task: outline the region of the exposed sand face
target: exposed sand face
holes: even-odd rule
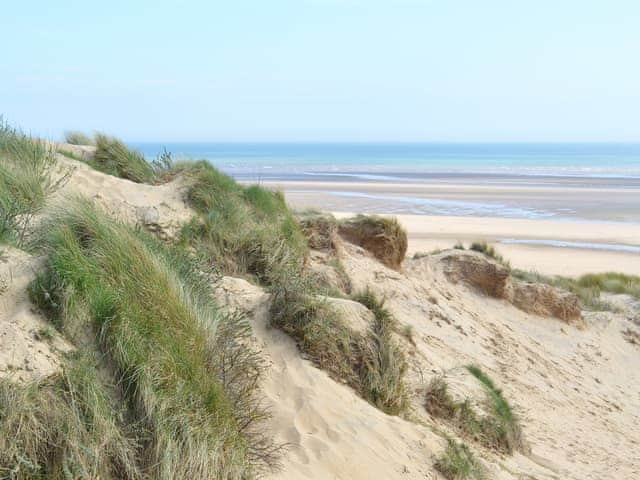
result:
[[[70,196],[78,195],[95,201],[104,208],[107,213],[128,223],[141,225],[162,236],[171,236],[194,215],[183,199],[183,186],[180,179],[161,185],[153,185],[141,184],[104,174],[81,162],[67,158],[59,154],[58,158],[61,170],[70,172],[70,179],[53,197],[49,203],[54,206]]]
[[[60,352],[67,351],[71,348],[60,336],[46,319],[36,312],[28,297],[27,287],[43,264],[41,260],[22,251],[3,245],[0,249],[0,377],[22,382],[39,379],[50,375],[60,368]]]

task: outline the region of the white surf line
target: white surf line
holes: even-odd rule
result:
[[[498,241],[504,244],[520,244],[541,245],[565,248],[576,248],[600,250],[619,251],[623,252],[640,253],[640,246],[632,245],[618,244],[602,243],[580,242],[546,239],[525,239],[503,238]]]

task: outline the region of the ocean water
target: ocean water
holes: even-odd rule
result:
[[[149,158],[154,158],[164,147],[177,158],[184,157],[208,160],[224,171],[242,180],[362,180],[386,182],[411,182],[453,175],[479,175],[489,177],[527,177],[533,182],[550,177],[561,178],[565,177],[611,179],[640,179],[640,144],[620,143],[576,143],[496,144],[492,143],[472,144],[425,143],[399,144],[351,143],[196,143],[133,143],[132,146],[140,150]]]

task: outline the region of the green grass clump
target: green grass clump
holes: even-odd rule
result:
[[[469,365],[467,369],[484,387],[488,397],[488,401],[490,409],[490,416],[484,420],[482,428],[483,433],[489,442],[493,444],[500,449],[511,453],[515,450],[525,450],[526,448],[522,431],[517,418],[508,402],[504,397],[501,390],[497,388],[489,377],[477,366]]]
[[[11,127],[0,118],[0,242],[12,242],[18,245],[23,244],[29,232],[29,228],[37,214],[41,211],[47,197],[62,185],[67,178],[64,174],[57,176],[53,173],[56,165],[55,150],[47,144],[36,140]]]
[[[355,217],[343,220],[339,224],[339,233],[348,241],[358,245],[369,251],[384,264],[393,269],[399,269],[405,258],[408,245],[407,233],[396,219],[374,215],[358,215]]]
[[[349,385],[361,393],[359,367],[361,361],[362,337],[345,323],[331,307],[327,300],[316,294],[315,286],[309,279],[293,271],[289,272],[283,271],[271,288],[272,296],[270,311],[270,323],[283,331],[293,338],[302,352],[319,367],[328,372],[332,378]]]
[[[526,446],[518,420],[507,401],[489,378],[478,368],[473,365],[466,368],[484,385],[489,406],[489,413],[481,417],[474,411],[469,400],[455,401],[449,392],[446,382],[441,378],[435,378],[427,388],[425,405],[428,412],[437,417],[451,421],[460,434],[479,442],[488,447],[507,453],[511,453],[515,450],[526,450]]]
[[[99,133],[95,135],[95,142],[96,150],[93,158],[88,163],[96,169],[108,174],[133,181],[137,183],[156,183],[156,173],[153,167],[145,158],[141,153],[130,149],[121,141],[115,138]]]
[[[94,139],[90,136],[82,132],[78,131],[66,131],[64,134],[64,138],[66,143],[74,145],[86,146],[90,145],[94,145]]]
[[[109,219],[87,202],[79,202],[52,220],[41,241],[48,254],[47,268],[31,288],[32,299],[48,313],[62,333],[79,343],[88,337],[104,360],[104,367],[127,407],[127,417],[135,424],[134,441],[141,446],[136,452],[136,464],[149,478],[248,478],[271,461],[274,449],[256,428],[267,414],[260,408],[257,395],[261,366],[256,353],[249,345],[250,327],[242,318],[221,312],[211,300],[205,281],[194,266],[185,263],[184,256],[173,255],[151,237]]]
[[[485,241],[474,241],[469,248],[470,250],[482,253],[488,257],[493,259],[505,266],[510,267],[510,263],[500,254],[497,251],[492,245],[490,245]],[[461,245],[456,244],[455,249],[463,249],[465,248]]]
[[[463,443],[458,443],[451,439],[447,439],[448,443],[445,451],[441,457],[439,457],[434,466],[447,480],[484,479],[485,475],[483,467],[475,457],[467,445]]]
[[[393,333],[397,328],[396,322],[392,315],[384,306],[384,301],[380,300],[368,289],[353,298],[368,308],[374,315],[374,321],[364,345],[361,373],[361,387],[365,398],[385,412],[394,415],[400,414],[406,409],[408,400],[404,378],[407,370],[407,364],[404,352],[393,337]]]
[[[200,215],[183,228],[182,241],[205,253],[211,263],[219,268],[222,273],[232,275],[247,275],[266,285],[271,285],[274,277],[281,278],[280,271],[285,270],[301,271],[309,248],[303,234],[287,206],[281,193],[273,192],[256,185],[245,188],[206,162],[202,161],[186,166],[183,171],[191,184],[187,193],[188,200]]]

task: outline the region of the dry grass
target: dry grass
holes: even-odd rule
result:
[[[371,252],[377,259],[390,268],[399,269],[405,258],[408,244],[407,233],[395,218],[390,218],[371,215],[359,215],[353,218],[342,220],[339,224],[339,234],[350,242],[360,246]]]
[[[338,233],[338,222],[333,215],[311,210],[298,213],[297,218],[302,230],[306,237],[310,248],[319,250],[330,251],[335,250]]]

